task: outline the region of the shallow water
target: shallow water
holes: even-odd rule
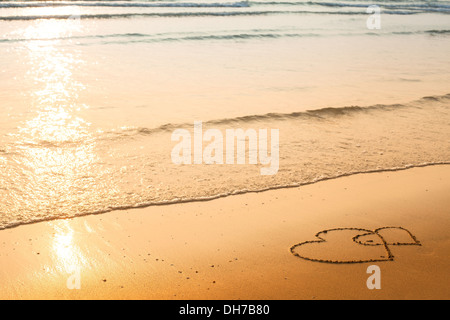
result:
[[[213,198],[243,192],[304,184],[348,174],[450,162],[450,58],[450,1],[381,2],[381,29],[369,30],[366,25],[368,1],[305,2],[137,1],[18,2],[0,1],[0,200],[0,228],[43,220],[81,215],[138,206]],[[204,129],[279,129],[279,171],[273,176],[261,176],[259,165],[216,164],[176,165],[171,161],[172,132],[179,127],[193,132],[194,121],[203,121]]]

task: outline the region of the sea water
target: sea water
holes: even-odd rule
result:
[[[363,1],[97,1],[0,1],[0,229],[38,221],[76,216],[151,205],[210,199],[242,193],[297,186],[356,173],[399,169],[450,162],[450,1]],[[202,121],[204,130],[213,129],[225,133],[227,129],[279,130],[279,167],[275,175],[260,175],[262,164],[175,164],[170,157],[176,143],[170,138],[176,129],[192,130],[195,121]],[[379,28],[369,28],[368,19],[378,18]],[[378,5],[379,15],[366,11],[373,4]]]

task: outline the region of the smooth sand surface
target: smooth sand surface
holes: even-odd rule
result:
[[[9,299],[272,299],[450,299],[450,237],[450,166],[442,165],[398,171],[355,175],[300,187],[234,196],[211,201],[152,207],[27,225],[0,231],[0,298]],[[369,290],[366,285],[368,267],[374,263],[381,269],[381,290]],[[410,234],[401,229],[383,229],[379,231],[386,243],[389,253],[378,236],[354,228],[369,230],[392,226],[405,228]],[[69,290],[66,283],[75,284],[77,269],[82,289]],[[303,242],[320,240],[314,236],[322,230],[331,230],[320,235],[327,242]],[[386,260],[360,263],[323,263],[324,259],[336,262]],[[306,261],[292,253],[311,259]]]

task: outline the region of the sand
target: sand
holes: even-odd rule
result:
[[[450,165],[439,165],[400,171],[354,175],[300,187],[234,196],[210,201],[151,207],[33,224],[0,231],[0,299],[7,299],[449,299],[450,239]],[[381,289],[369,290],[366,284],[369,275],[366,270],[372,265],[379,265]],[[404,229],[389,229],[385,227],[400,227]]]

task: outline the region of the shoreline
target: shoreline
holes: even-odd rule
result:
[[[244,190],[234,191],[233,193],[225,194],[221,194],[209,197],[205,197],[193,199],[179,200],[171,200],[164,202],[137,205],[135,206],[127,206],[96,212],[81,214],[72,217],[64,218],[53,218],[27,222],[0,228],[0,232],[3,230],[7,230],[29,225],[60,220],[67,220],[85,217],[92,215],[101,215],[116,212],[131,210],[145,209],[146,208],[153,207],[177,205],[200,202],[207,202],[229,197],[250,194],[256,194],[273,191],[294,188],[298,188],[337,179],[358,175],[362,175],[376,173],[381,173],[396,172],[418,168],[423,168],[437,166],[449,166],[450,162],[443,162],[429,163],[414,165],[409,165],[405,167],[401,167],[384,169],[378,169],[366,171],[347,173],[333,177],[327,177],[315,181],[303,183],[294,183],[291,185],[285,185],[263,188],[265,189],[253,190]]]
[[[448,198],[450,165],[433,165],[423,167],[373,173],[355,174],[296,187],[249,193],[209,200],[167,205],[159,205],[58,220],[46,221],[0,230],[0,281],[1,299],[270,299],[450,299],[450,290],[444,281],[450,262],[449,256],[450,239],[446,231],[450,225],[450,202]],[[382,290],[369,290],[366,286],[368,262],[342,265],[309,261],[294,256],[290,251],[290,247],[301,242],[314,241],[318,232],[334,228],[360,228],[373,230],[387,226],[404,227],[420,240],[421,246],[390,246],[394,260],[373,262],[381,267]],[[369,252],[337,244],[329,253],[320,247],[308,253],[336,260],[335,255],[353,260],[353,255],[365,255]],[[66,283],[78,268],[80,276],[81,290],[69,290]],[[389,233],[386,238],[401,236]]]

